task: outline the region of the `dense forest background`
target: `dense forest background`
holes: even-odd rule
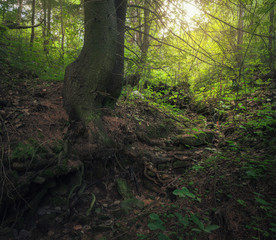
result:
[[[80,55],[84,41],[84,2],[77,0],[0,0],[0,140],[1,146],[0,179],[0,239],[210,239],[274,239],[276,230],[275,217],[275,139],[276,33],[275,0],[128,0],[127,7],[124,46],[124,79],[122,92],[115,109],[104,112],[102,129],[111,136],[113,147],[97,143],[78,149],[74,158],[68,153],[67,146],[68,129],[73,125],[63,109],[61,91],[66,67]],[[87,144],[86,139],[78,140],[81,147]]]
[[[275,20],[274,13],[275,3],[271,1],[193,1],[189,6],[187,1],[129,1],[128,6],[126,25],[125,44],[126,78],[130,76],[139,75],[140,87],[146,80],[156,83],[162,82],[172,86],[183,81],[189,83],[194,91],[198,91],[207,96],[222,97],[236,89],[241,93],[255,89],[248,86],[261,85],[265,83],[260,80],[260,76],[271,76],[275,69]],[[83,2],[74,1],[1,1],[1,70],[3,75],[11,66],[21,71],[28,71],[43,79],[50,79],[63,80],[65,67],[77,57],[82,47],[84,36],[84,30]]]

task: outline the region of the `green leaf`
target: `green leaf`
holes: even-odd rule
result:
[[[151,223],[149,223],[148,226],[150,230],[160,230],[165,231],[165,228],[162,224],[155,222]]]
[[[158,214],[154,213],[153,213],[149,215],[150,219],[153,220],[160,220],[161,222],[161,219],[160,219]]]
[[[174,195],[178,195],[180,197],[186,197],[195,198],[196,196],[192,193],[185,187],[181,188],[183,189],[177,189],[173,191],[173,192]]]
[[[220,226],[216,225],[207,225],[209,226],[205,227],[204,231],[208,233],[210,233],[212,231],[216,230],[220,228]]]
[[[267,202],[263,199],[261,198],[255,197],[256,202],[260,203],[260,204],[268,206],[268,205],[272,205],[271,204]]]
[[[175,215],[178,219],[178,220],[184,227],[185,228],[189,225],[189,221],[187,216],[183,217],[180,213],[175,213]]]
[[[237,201],[240,205],[245,206],[246,205],[244,200],[238,199]]]
[[[154,213],[151,213],[153,214],[149,214],[151,215],[149,216],[152,222],[149,223],[148,226],[150,230],[157,230],[159,229],[164,231],[165,229],[164,225],[163,227],[164,222],[160,219],[158,214]]]
[[[172,239],[167,236],[161,233],[159,233],[158,238],[158,240],[170,240]]]
[[[204,225],[203,224],[196,215],[192,214],[191,216],[191,220],[202,230],[204,230]]]

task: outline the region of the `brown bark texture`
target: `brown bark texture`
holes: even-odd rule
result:
[[[124,64],[124,32],[126,8],[126,0],[84,0],[85,18],[85,27],[84,46],[78,58],[66,68],[63,92],[64,106],[71,120],[80,121],[86,124],[92,121],[96,121],[101,114],[102,109],[113,104],[117,99],[120,94],[122,85]]]

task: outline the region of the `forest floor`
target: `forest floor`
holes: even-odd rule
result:
[[[39,175],[41,171],[59,164],[69,126],[68,117],[63,108],[61,95],[62,83],[36,80],[21,80],[1,84],[0,97],[0,114],[1,170],[0,239],[42,239],[86,240],[115,239],[247,239],[275,239],[276,232],[275,209],[275,119],[271,118],[271,110],[276,111],[272,91],[261,91],[256,95],[247,97],[240,102],[247,107],[246,111],[241,108],[235,113],[234,106],[225,113],[226,118],[214,119],[209,107],[205,113],[190,109],[174,114],[148,100],[130,93],[120,99],[114,111],[108,112],[103,118],[105,128],[115,143],[113,147],[105,148],[98,146],[91,146],[89,158],[68,160],[77,168],[58,175]],[[266,116],[272,121],[263,126],[258,120],[264,121]],[[28,184],[19,185],[28,180]]]

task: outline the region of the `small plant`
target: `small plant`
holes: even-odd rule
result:
[[[150,223],[148,225],[149,229],[152,230],[160,230],[164,231],[165,230],[164,223],[160,218],[158,214],[154,213],[153,213],[149,215],[150,219]]]
[[[237,201],[240,205],[245,206],[246,206],[246,204],[244,200],[238,199]]]
[[[178,239],[184,239],[188,236],[197,237],[194,235],[203,234],[209,234],[213,231],[218,229],[219,227],[218,225],[206,224],[206,218],[203,222],[199,216],[191,211],[187,211],[187,209],[181,209],[174,204],[164,213],[159,214],[155,213],[151,213],[149,216],[149,221],[148,225],[149,229],[153,231],[157,231],[157,240],[168,240],[177,238]],[[181,189],[177,189],[173,191],[173,194],[182,198],[186,198],[192,201],[200,201],[200,199],[186,187],[182,187]],[[138,239],[148,239],[143,235]]]
[[[208,225],[205,227],[203,223],[200,220],[195,214],[191,214],[191,219],[198,227],[199,228],[194,228],[191,230],[199,233],[204,232],[209,234],[210,233],[213,231],[219,229],[217,228],[221,228],[217,225]]]
[[[34,154],[35,154],[35,150],[34,146],[28,143],[23,143],[21,142],[17,144],[17,145],[13,151],[11,155],[11,159],[14,160],[16,160],[25,161],[30,159],[33,158]]]
[[[188,188],[184,187],[181,188],[183,189],[177,189],[173,191],[173,194],[178,196],[181,197],[185,198],[187,197],[197,200],[199,202],[201,202],[201,199],[197,197],[192,193],[190,192]]]

